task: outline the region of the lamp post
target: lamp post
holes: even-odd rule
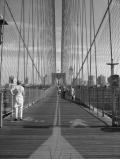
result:
[[[0,55],[1,59],[0,64],[0,88],[1,86],[1,78],[2,64],[2,51],[3,37],[3,33],[4,25],[8,25],[8,24],[5,19],[1,16],[0,19],[0,41],[1,51]],[[1,97],[0,110],[0,128],[2,128],[2,112],[3,98],[3,94],[2,91],[0,95],[1,95],[0,99]]]
[[[106,64],[111,66],[111,72],[110,81],[110,85],[112,93],[112,126],[116,126],[116,92],[118,86],[119,88],[119,76],[118,75],[114,75],[114,66],[117,65],[118,65],[118,63],[114,63],[113,60],[114,59],[111,59],[111,63],[108,63]]]
[[[119,76],[118,75],[114,75],[114,66],[117,65],[118,65],[118,63],[114,63],[112,57],[111,59],[111,63],[107,63],[107,65],[111,66],[111,75],[109,81],[110,79],[110,85],[112,93],[112,126],[116,126],[116,95],[117,89],[119,86]]]

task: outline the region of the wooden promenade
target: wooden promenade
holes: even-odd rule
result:
[[[4,120],[3,127],[0,131],[0,159],[21,159],[19,158],[26,159],[120,159],[120,128],[113,128],[107,125],[107,121],[106,124],[104,118],[104,122],[96,117],[86,109],[83,109],[83,107],[74,103],[71,103],[67,100],[61,99],[61,97],[57,96],[56,90],[53,90],[47,97],[42,99],[37,103],[29,108],[24,110],[24,121],[14,121],[9,117]]]

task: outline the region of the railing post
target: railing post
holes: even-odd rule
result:
[[[104,90],[105,92],[104,86],[101,91],[102,91],[102,104],[103,102],[102,109],[102,117],[104,117],[104,97],[105,93]]]
[[[111,104],[113,104],[112,115],[112,126],[116,126],[116,105],[115,92],[115,88],[113,88],[112,93],[112,99],[113,103]]]
[[[116,111],[116,100],[117,88],[119,88],[119,75],[112,75],[109,80],[110,80],[110,84],[112,93],[112,126],[117,126],[116,121],[117,123],[116,116],[117,114],[116,113],[117,109]]]
[[[0,105],[0,128],[2,128],[3,124],[2,118],[3,108],[3,92],[1,92],[0,95],[1,100]]]
[[[11,101],[11,116],[13,119],[13,103],[14,105],[13,100],[13,95],[10,97],[12,98]]]

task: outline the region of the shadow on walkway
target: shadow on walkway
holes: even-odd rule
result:
[[[104,127],[100,129],[105,132],[113,132],[111,133],[116,132],[120,132],[120,127]]]

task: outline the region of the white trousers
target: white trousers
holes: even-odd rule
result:
[[[16,100],[14,108],[15,108],[15,118],[18,119],[18,118],[22,119],[23,117],[23,97],[22,96],[18,96],[17,98],[16,96]]]
[[[15,118],[18,119],[18,118],[22,119],[23,117],[23,107],[19,106],[16,106],[15,109]]]
[[[72,95],[72,98],[75,102],[75,95]]]

